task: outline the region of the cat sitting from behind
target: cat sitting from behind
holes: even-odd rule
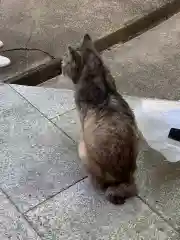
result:
[[[104,190],[106,198],[111,202],[115,204],[123,204],[127,198],[133,197],[137,194],[137,190],[134,178],[134,174],[136,169],[136,159],[138,151],[138,130],[136,124],[134,115],[128,104],[118,92],[113,78],[96,49],[90,36],[86,34],[83,39],[81,46],[77,50],[69,46],[67,55],[62,62],[62,73],[70,78],[74,84],[75,88],[75,101],[77,109],[79,113],[82,129],[82,134],[79,146],[79,156],[85,167],[93,183],[97,184]]]

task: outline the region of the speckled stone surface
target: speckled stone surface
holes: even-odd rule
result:
[[[3,240],[40,240],[40,238],[36,233],[30,226],[23,217],[16,209],[3,193],[0,190],[0,239]]]
[[[27,2],[23,0],[19,0],[18,2],[14,0],[11,1],[1,0],[0,5],[0,18],[1,22],[0,29],[1,41],[2,41],[6,44],[5,48],[8,49],[12,48],[25,47],[28,40],[34,27],[34,22],[29,11],[29,6],[32,1]]]
[[[62,115],[55,117],[57,118],[52,119],[53,123],[54,123],[60,128],[68,134],[74,141],[78,142],[80,135],[80,128],[81,130],[80,122],[77,110],[76,109],[69,111]]]
[[[161,155],[147,148],[140,152],[138,160],[137,182],[139,189],[139,197],[128,200],[124,206],[115,206],[107,202],[103,194],[92,187],[88,179],[82,180],[85,176],[77,155],[77,145],[73,142],[79,140],[79,123],[76,110],[71,110],[55,116],[52,120],[54,124],[45,117],[25,99],[21,96],[10,86],[0,84],[0,124],[1,128],[0,135],[0,186],[10,199],[0,192],[0,236],[1,240],[38,239],[38,235],[43,240],[84,239],[141,240],[176,240],[180,239],[179,229],[180,225],[179,205],[180,199],[179,183],[180,163],[170,164],[164,161]],[[62,90],[49,89],[46,97],[43,89],[39,88],[38,93],[46,98],[50,95],[62,93]],[[133,109],[136,104],[135,99],[126,96]],[[33,88],[25,88],[24,92],[33,92]],[[49,102],[46,110],[47,114],[51,106]],[[62,133],[61,128],[69,137]],[[17,212],[22,212],[25,218]]]
[[[13,88],[25,98],[42,113],[50,119],[51,119],[68,111],[74,108],[75,107],[74,102],[74,92],[70,90],[62,90],[64,91],[55,90],[47,88],[35,87],[31,87],[16,85],[11,85]]]
[[[180,162],[174,163],[170,163],[166,161],[162,155],[153,150],[148,149],[140,153],[138,163],[137,182],[140,190],[139,194],[144,200],[147,203],[167,221],[176,229],[180,230],[180,186]]]
[[[125,24],[140,18],[159,7],[173,0],[120,0],[122,1],[114,0],[82,0],[76,1],[68,0],[64,1],[60,0],[53,0],[50,4],[48,0],[43,1],[36,1],[35,5],[33,0],[28,4],[30,13],[36,24],[32,30],[30,41],[28,43],[28,47],[38,47],[56,56],[61,56],[64,52],[68,44],[76,45],[82,37],[84,33],[88,32],[95,38],[99,38],[116,31]]]
[[[84,239],[82,240],[96,239],[100,240],[101,239],[106,240],[110,239],[115,240],[115,239],[132,240],[153,240],[157,239],[162,240],[178,240],[180,236],[158,216],[149,209],[148,206],[136,198],[127,201],[126,205],[120,206],[116,206],[109,203],[100,194],[95,192],[89,184],[87,179],[82,182],[75,185],[27,214],[28,218],[38,232],[42,239],[54,239],[58,240],[62,239],[75,240]]]
[[[14,90],[7,86],[0,86],[0,124],[1,128],[0,135],[0,185],[3,189],[9,195],[20,211],[25,211],[64,189],[84,177],[84,173],[80,170],[80,166],[76,148],[72,141],[55,126],[41,115],[38,111],[16,93]]]
[[[168,99],[180,99],[179,93],[180,91],[180,66],[179,62],[180,54],[180,43],[179,39],[180,33],[180,12],[171,18],[136,38],[122,45],[115,46],[110,50],[103,53],[104,59],[111,70],[116,79],[118,90],[124,94],[147,97],[154,97]]]

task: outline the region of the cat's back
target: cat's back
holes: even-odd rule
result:
[[[85,138],[91,145],[96,146],[103,147],[101,146],[111,147],[117,145],[120,147],[120,145],[125,145],[130,144],[136,139],[137,131],[134,114],[133,113],[129,106],[123,98],[119,95],[115,96],[112,96],[109,100],[108,104],[104,106],[95,108],[89,110],[85,119],[84,120],[84,134]]]

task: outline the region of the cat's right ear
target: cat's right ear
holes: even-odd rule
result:
[[[89,34],[85,34],[83,38],[82,44],[81,45],[81,49],[85,50],[86,49],[94,49],[94,44]]]

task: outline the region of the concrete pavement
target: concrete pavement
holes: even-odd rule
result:
[[[123,44],[117,44],[108,50],[104,51],[102,55],[105,62],[110,69],[116,81],[117,86],[120,92],[133,96],[150,97],[179,100],[180,98],[179,91],[180,93],[180,66],[179,62],[180,56],[180,44],[179,40],[180,32],[180,12],[169,19],[150,30],[131,40]],[[40,86],[48,87],[61,88],[74,89],[70,80],[65,80],[59,76],[54,79],[47,81]]]
[[[27,1],[22,0],[18,1],[1,0],[0,5],[0,37],[5,43],[3,54],[11,58],[12,62],[11,66],[0,70],[0,80],[4,81],[30,70],[44,63],[48,63],[54,57],[61,57],[65,50],[67,44],[77,44],[85,32],[89,32],[95,39],[100,39],[109,35],[126,26],[128,26],[155,10],[160,8],[166,4],[174,2],[174,0],[160,0],[156,1],[148,0],[133,0],[113,1],[105,0],[92,1],[88,0],[84,1],[70,1],[54,0],[50,2],[48,0],[36,1],[33,0]],[[11,49],[11,51],[5,51]]]
[[[168,99],[174,99],[179,100],[180,98],[179,91],[180,93],[180,66],[179,62],[180,56],[180,44],[179,40],[180,32],[180,12],[166,21],[157,26],[134,39],[122,45],[120,44],[113,47],[108,51],[105,51],[103,55],[106,63],[110,68],[116,80],[119,91],[125,94],[147,97],[154,97]]]
[[[58,239],[147,239],[151,240],[158,239],[179,240],[179,222],[180,216],[178,210],[179,203],[178,199],[179,187],[179,164],[173,165],[169,164],[158,154],[148,148],[142,149],[138,162],[137,182],[140,190],[139,196],[130,200],[123,206],[115,206],[107,202],[102,194],[93,189],[86,176],[78,158],[76,148],[79,132],[79,125],[76,111],[74,110],[73,97],[73,92],[69,90],[47,89],[40,87],[26,87],[14,85],[0,85],[0,109],[1,115],[0,122],[1,126],[0,145],[1,150],[0,155],[1,162],[0,173],[0,226],[0,236],[2,240],[11,239]]]

